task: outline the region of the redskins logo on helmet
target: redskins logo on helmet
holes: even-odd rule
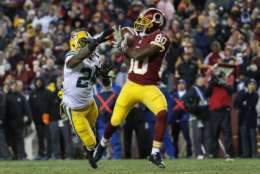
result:
[[[159,29],[162,30],[166,23],[166,19],[165,16],[162,11],[158,10],[160,9],[153,8],[149,8],[147,9],[141,13],[140,13],[139,17],[135,20],[134,25],[135,30],[139,32],[141,32],[150,33]]]
[[[70,42],[70,49],[73,51],[79,51],[79,49],[86,46],[87,44],[87,38],[91,37],[91,35],[87,32],[83,31],[79,31],[77,32],[73,32],[71,33]]]

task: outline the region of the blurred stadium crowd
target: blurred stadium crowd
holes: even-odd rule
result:
[[[94,35],[113,25],[130,26],[144,8],[149,7],[157,7],[165,13],[167,20],[165,31],[169,36],[171,43],[166,58],[165,68],[160,86],[168,101],[169,109],[168,128],[165,135],[164,146],[165,156],[171,158],[177,158],[186,143],[186,150],[185,155],[189,158],[194,156],[198,159],[219,156],[218,146],[225,158],[235,155],[245,157],[257,157],[257,121],[258,87],[260,80],[260,3],[256,0],[109,0],[0,0],[0,81],[1,85],[0,102],[0,159],[47,159],[80,158],[82,151],[79,141],[72,131],[68,121],[64,120],[60,114],[59,109],[60,100],[58,93],[62,86],[62,74],[65,54],[69,49],[68,42],[72,31],[82,29]],[[114,159],[137,157],[144,158],[149,154],[152,142],[153,126],[155,121],[151,113],[142,106],[136,106],[129,115],[121,130],[112,136],[111,147],[106,157]],[[97,81],[95,94],[100,111],[100,115],[97,125],[97,133],[98,137],[103,134],[105,125],[109,120],[116,96],[127,79],[127,66],[122,55],[114,50],[108,43],[99,47],[99,54],[107,59],[113,66],[112,73],[112,85],[108,82]],[[215,72],[215,65],[221,63],[234,69],[228,83],[224,79],[226,74]],[[207,74],[213,72],[210,82]],[[184,138],[178,137],[181,132]],[[132,136],[136,138],[133,144]],[[208,82],[205,88],[204,81]],[[238,115],[234,110],[238,110]]]

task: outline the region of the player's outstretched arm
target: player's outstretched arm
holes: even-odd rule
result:
[[[80,49],[78,53],[78,54],[75,55],[66,62],[66,66],[69,68],[73,68],[80,64],[84,59],[89,57],[91,54],[93,50],[92,51],[88,48],[90,47],[88,46],[85,47]]]
[[[124,50],[123,51],[125,55],[129,58],[133,58],[138,60],[142,60],[146,58],[150,58],[155,56],[155,55],[160,53],[161,48],[156,45],[153,44],[149,44],[143,48],[127,48]]]
[[[113,31],[114,30],[108,29],[107,29],[98,37],[94,39],[92,38],[88,38],[87,41],[88,42],[87,46],[84,47],[79,50],[78,54],[74,55],[70,60],[66,62],[66,66],[69,68],[74,68],[81,63],[84,59],[89,58],[92,53],[99,44],[103,42],[107,41],[108,37]]]
[[[121,26],[113,26],[113,30],[114,30],[113,34],[114,38],[115,41],[113,43],[115,48],[119,48],[120,51],[125,54],[127,58],[132,59],[132,58],[140,60],[144,59],[148,57],[152,57],[161,51],[161,48],[160,43],[156,44],[152,43],[153,44],[148,44],[146,47],[142,48],[132,48],[131,44],[132,45],[134,38],[133,34],[134,35],[129,28],[126,28],[122,29]],[[125,30],[125,34],[124,32]]]

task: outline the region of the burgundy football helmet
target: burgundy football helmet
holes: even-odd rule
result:
[[[149,8],[140,13],[139,17],[135,20],[134,25],[135,30],[138,32],[143,32],[147,33],[147,34],[155,31],[159,29],[160,30],[162,30],[164,27],[166,23],[166,19],[164,13],[158,9],[154,8]]]

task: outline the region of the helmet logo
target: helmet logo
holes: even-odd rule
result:
[[[163,23],[163,19],[161,14],[159,13],[155,13],[154,16],[154,22],[161,25]]]

